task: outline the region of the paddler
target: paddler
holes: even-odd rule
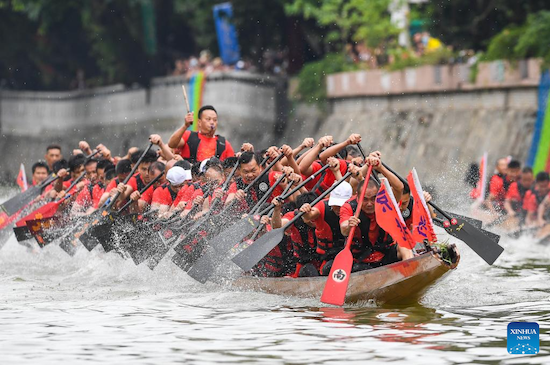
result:
[[[358,191],[362,189],[364,183],[368,184],[359,217],[354,216],[358,203],[357,196],[344,204],[340,210],[340,226],[341,232],[344,236],[348,235],[352,226],[356,226],[354,240],[351,249],[354,261],[352,271],[358,271],[368,269],[392,263],[404,259],[413,258],[412,250],[398,246],[388,234],[377,224],[375,210],[375,201],[379,188],[376,182],[370,179],[359,182]],[[366,174],[367,166],[372,165],[374,171],[386,177],[393,191],[396,200],[400,201],[404,185],[397,177],[383,166],[381,162],[381,153],[377,151],[370,154],[367,159],[366,164],[362,169],[362,173]],[[333,263],[330,262],[325,265],[328,272]]]
[[[523,203],[523,209],[525,209],[527,213],[526,221],[526,225],[531,226],[543,226],[548,218],[546,215],[547,205],[543,200],[548,200],[548,196],[550,192],[550,175],[546,172],[540,172],[536,175],[534,188],[529,190],[525,195]]]
[[[186,115],[184,125],[175,131],[170,138],[168,144],[169,147],[175,149],[175,153],[179,155],[193,163],[202,161],[211,157],[216,157],[222,161],[227,158],[235,155],[233,148],[227,139],[220,135],[216,135],[218,120],[218,114],[215,108],[210,105],[205,105],[199,109],[197,122],[198,132],[187,130],[193,123],[195,113],[191,112]]]
[[[511,184],[507,192],[504,207],[509,218],[517,218],[519,221],[515,223],[520,225],[524,224],[527,213],[523,208],[523,201],[527,192],[534,188],[534,177],[532,167],[523,167],[519,181],[516,181]]]
[[[172,205],[177,205],[177,197],[180,190],[185,185],[186,181],[191,179],[191,174],[190,170],[184,170],[182,167],[174,166],[167,172],[166,177],[167,183],[162,185],[154,191],[151,204],[151,210],[158,210],[158,215],[162,217],[168,213]]]
[[[347,182],[343,182],[331,192],[328,199],[323,200],[312,207],[309,203],[301,205],[299,210],[305,213],[302,218],[306,224],[312,224],[315,228],[315,234],[317,241],[316,253],[319,255],[320,263],[318,270],[321,275],[328,275],[329,270],[325,270],[325,266],[327,262],[331,262],[344,246],[345,237],[341,233],[339,221],[340,221],[340,208],[350,199],[353,194],[352,186]],[[328,158],[327,163],[331,166],[330,169],[334,174],[337,180],[343,178],[339,169],[339,163],[337,159],[333,158]],[[356,165],[354,169],[359,169]]]

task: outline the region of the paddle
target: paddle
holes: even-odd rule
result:
[[[55,181],[58,177],[56,174],[52,174],[38,185],[32,187],[3,203],[0,207],[8,216],[10,216],[16,213],[33,200],[41,194],[43,189],[50,184]]]
[[[352,226],[347,239],[345,247],[336,255],[325,285],[321,298],[321,302],[336,305],[343,305],[345,298],[352,267],[353,263],[353,256],[351,252],[351,245],[355,234],[356,226]],[[361,211],[365,194],[372,171],[372,165],[368,167],[367,176],[360,193],[356,211],[355,211],[354,215],[357,219]]]
[[[184,239],[176,245],[175,250],[182,255],[186,253],[184,246],[189,244],[189,238],[194,239],[197,234],[201,231],[208,231],[208,228],[216,228],[218,227],[213,227],[209,219],[212,213],[217,209],[217,205],[221,203],[221,201],[215,198],[208,213],[197,221],[191,228]],[[284,157],[282,153],[274,159],[253,181],[246,186],[243,190],[246,193],[271,170],[276,163]],[[224,215],[228,212],[232,211],[234,207],[239,201],[235,199],[229,203],[219,215]]]
[[[254,242],[251,246],[241,252],[232,259],[232,261],[245,271],[249,271],[251,269],[276,246],[281,242],[284,237],[284,232],[306,213],[300,212],[284,226],[273,230],[267,233]],[[340,184],[351,176],[351,172],[347,172],[342,178],[336,182],[328,189],[324,192],[309,205],[313,206],[322,200]]]
[[[453,217],[449,214],[430,201],[428,203],[442,215],[447,219],[443,223],[443,227],[447,232],[465,243],[485,261],[491,266],[504,250],[498,243],[492,240],[489,235],[474,226],[464,219],[459,217]],[[383,162],[383,166],[403,181],[403,178],[385,164]]]
[[[70,198],[72,194],[66,194],[63,198],[50,202],[35,210],[31,213],[18,221],[14,230],[15,235],[18,241],[21,241],[33,238],[33,236],[30,231],[28,221],[33,226],[40,225],[39,220],[51,218],[56,213],[60,205]],[[82,172],[70,185],[66,190],[68,192],[86,176],[86,172]]]
[[[116,241],[113,237],[113,227],[115,222],[122,223],[120,221],[123,217],[121,216],[122,212],[134,202],[129,199],[118,211],[109,213],[108,215],[104,217],[103,222],[90,229],[80,237],[80,241],[84,244],[84,241],[89,239],[89,236],[93,236],[93,238],[97,239],[104,248],[107,253],[116,248]],[[142,194],[160,179],[165,174],[162,172],[139,191]],[[137,214],[132,214],[125,217],[130,221],[136,222]]]
[[[182,231],[190,225],[196,223],[191,220],[201,209],[202,205],[194,205],[185,218],[183,224],[174,229],[162,230],[156,231],[149,230],[150,236],[155,243],[154,245],[148,244],[147,249],[137,253],[133,258],[135,263],[138,264],[148,259],[148,267],[153,270],[174,245],[179,242],[180,232]],[[221,189],[225,192],[229,187],[234,176],[239,166],[239,161],[237,161],[222,185]],[[214,209],[218,204],[219,199],[213,199],[210,210]],[[170,233],[171,235],[167,240],[165,237],[165,233]],[[213,190],[208,192],[207,196],[214,192]]]
[[[252,232],[257,226],[262,214],[264,214],[274,206],[272,204],[261,213],[257,214],[254,216],[248,215],[244,217],[215,237],[210,240],[209,245],[215,249],[223,253],[227,252],[236,242],[240,242],[245,237],[251,234]],[[325,165],[319,170],[310,176],[290,191],[280,197],[283,201],[294,194],[329,168],[329,165]]]
[[[88,230],[101,223],[104,223],[107,218],[120,194],[118,190],[114,197],[111,198],[109,203],[104,208],[96,210],[89,216],[90,222],[84,223],[84,225],[79,228],[68,237],[71,241],[71,244],[76,247],[77,243],[81,236],[85,234]],[[152,147],[154,143],[150,143],[146,149],[143,152],[128,175],[122,183],[127,184],[134,174],[145,156]],[[100,242],[91,235],[85,237],[86,243],[82,242],[88,251],[93,250]]]
[[[36,186],[34,186],[19,194],[5,202],[0,206],[0,209],[4,210],[8,215],[12,215],[17,212],[42,193],[43,189],[58,178],[57,174],[52,174],[43,182]],[[90,155],[86,157],[86,161],[92,158],[100,151],[96,151]]]
[[[214,273],[216,268],[220,265],[222,260],[225,255],[225,251],[220,252],[220,249],[214,249],[212,246],[212,242],[209,242],[205,252],[193,265],[187,272],[189,276],[202,283],[206,282],[210,276]],[[269,190],[264,195],[265,200],[271,195],[273,191],[287,175],[283,174]],[[282,194],[285,195],[291,187],[293,183],[289,183]],[[261,205],[261,200],[257,203],[258,209]],[[256,211],[253,207],[252,212]]]

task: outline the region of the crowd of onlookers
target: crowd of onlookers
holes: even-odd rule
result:
[[[261,72],[278,75],[285,74],[288,63],[286,57],[286,52],[282,51],[274,51],[268,49],[263,54],[258,64],[246,59],[242,59],[231,65],[224,64],[222,58],[218,57],[212,57],[210,51],[206,50],[201,51],[199,56],[192,56],[185,58],[179,58],[175,60],[173,69],[170,74],[174,76],[185,76],[189,78],[198,72],[202,71],[207,75],[216,72],[220,72],[236,70],[240,71],[244,70],[252,72]]]

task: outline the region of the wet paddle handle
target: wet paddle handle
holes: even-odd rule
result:
[[[153,145],[152,141],[141,155],[129,174],[124,180],[122,183],[127,184],[128,182],[135,173],[140,164]],[[120,195],[120,192],[117,192],[106,207],[105,210],[110,210]]]
[[[343,182],[349,177],[350,177],[352,173],[351,172],[347,172],[342,178],[333,184],[330,188],[325,191],[317,198],[312,202],[311,201],[310,205],[313,206],[320,202],[338,186]],[[293,224],[305,214],[304,212],[300,212],[291,220],[286,224],[284,228],[285,230]]]
[[[156,177],[151,181],[144,187],[138,192],[141,194],[142,194],[146,191],[164,175],[164,171]],[[133,202],[130,198],[117,212],[117,214],[119,214],[130,205]]]

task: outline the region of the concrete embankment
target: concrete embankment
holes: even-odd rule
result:
[[[382,151],[385,160],[403,174],[415,166],[425,185],[433,185],[439,190],[461,187],[467,165],[478,160],[484,151],[488,151],[491,166],[498,157],[511,155],[524,162],[531,142],[538,105],[538,86],[540,71],[538,62],[529,60],[514,68],[504,63],[480,64],[476,83],[469,83],[465,66],[430,66],[390,73],[379,71],[364,71],[331,75],[327,80],[328,102],[324,110],[298,103],[289,108],[283,80],[243,73],[211,75],[206,82],[203,101],[216,106],[220,116],[219,132],[228,137],[237,150],[244,141],[250,141],[259,147],[283,142],[295,145],[306,136],[319,137],[326,134],[333,135],[336,141],[344,140],[351,132],[362,133],[365,149]],[[0,148],[3,157],[0,167],[2,177],[12,182],[20,163],[24,162],[29,170],[32,163],[43,156],[46,145],[52,142],[59,142],[67,152],[81,139],[89,140],[92,144],[102,142],[111,147],[114,154],[123,154],[127,147],[145,145],[148,134],[156,132],[167,138],[182,121],[185,111],[181,88],[185,80],[175,77],[155,79],[150,89],[125,89],[121,86],[62,93],[0,92],[0,118],[2,133]]]
[[[81,91],[57,92],[0,91],[0,124],[2,135],[0,142],[0,152],[4,158],[0,163],[0,179],[12,182],[19,168],[20,163],[24,163],[30,176],[30,168],[33,163],[44,156],[46,146],[51,143],[58,143],[63,147],[65,157],[83,139],[89,141],[92,146],[102,142],[109,147],[115,155],[124,155],[130,146],[145,146],[150,133],[160,133],[166,142],[170,135],[183,121],[186,110],[181,85],[187,81],[179,76],[154,79],[150,89],[129,88],[119,85]],[[237,149],[244,140],[256,141],[262,145],[273,143],[284,122],[286,93],[285,81],[267,76],[239,72],[211,74],[204,85],[203,104],[213,104],[219,112],[219,133],[225,135]]]
[[[297,106],[291,115],[284,139],[296,144],[303,135],[319,136],[327,134],[333,135],[336,141],[344,140],[351,133],[362,133],[364,149],[382,151],[384,160],[405,176],[412,167],[416,168],[425,185],[433,185],[438,191],[462,189],[465,171],[470,163],[479,161],[484,151],[488,151],[490,168],[499,157],[510,155],[522,162],[526,159],[531,142],[538,105],[538,84],[540,73],[538,63],[529,61],[526,72],[520,68],[508,70],[506,65],[493,64],[481,65],[477,84],[470,84],[464,76],[464,70],[457,67],[442,66],[428,67],[386,74],[379,71],[363,71],[330,75],[327,83],[329,100],[328,111],[324,113],[313,107]],[[493,67],[504,67],[504,75],[493,71]]]

